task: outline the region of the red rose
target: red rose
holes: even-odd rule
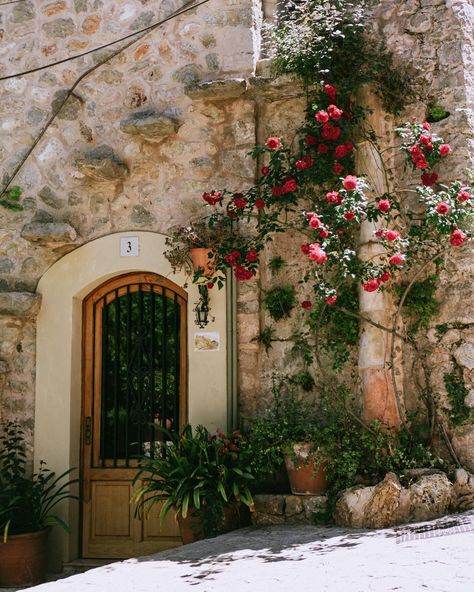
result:
[[[392,230],[388,230],[385,234],[385,236],[386,240],[391,241],[393,241],[399,238],[400,237],[400,233],[398,231]]]
[[[337,296],[335,295],[333,295],[333,296],[325,298],[325,302],[329,305],[333,305],[337,300]]]
[[[334,152],[335,158],[336,158],[340,159],[345,157],[347,154],[347,150],[345,145],[338,145],[335,150],[335,154]]]
[[[424,122],[422,125],[423,129],[427,130],[428,132],[431,128],[431,127],[429,123],[428,122]]]
[[[324,123],[328,122],[329,118],[329,116],[327,112],[323,110],[322,110],[318,112],[317,112],[315,116],[316,121],[317,121],[320,123]]]
[[[346,149],[346,153],[348,154],[352,152],[354,148],[353,144],[350,142],[346,142],[344,145]]]
[[[309,252],[308,256],[310,260],[314,261],[319,264],[325,263],[327,259],[327,255],[318,243],[314,243],[309,245]]]
[[[390,263],[395,266],[402,266],[405,260],[405,256],[404,255],[400,253],[396,253],[389,259]]]
[[[416,167],[417,168],[422,170],[428,168],[428,163],[424,157],[425,156],[420,156],[422,157],[417,157],[413,159],[413,161]]]
[[[272,191],[272,195],[275,197],[279,197],[283,195],[284,194],[284,190],[282,186],[277,186],[279,187],[273,187],[271,191]]]
[[[468,190],[464,189],[463,189],[458,193],[457,198],[457,200],[462,203],[463,203],[469,200],[470,198],[470,194]]]
[[[351,112],[345,111],[344,111],[342,115],[343,118],[347,121],[353,120],[352,119],[353,117]]]
[[[347,175],[344,180],[343,183],[344,188],[349,191],[355,190],[358,186],[357,177],[356,177],[352,175]]]
[[[307,300],[302,302],[301,303],[301,307],[305,310],[310,310],[312,307],[312,302]]]
[[[253,276],[253,272],[240,265],[237,265],[235,269],[235,276],[238,281],[245,281],[250,280]]]
[[[386,271],[379,277],[380,281],[384,283],[390,280],[391,278],[391,273],[388,271]]]
[[[422,152],[420,147],[417,145],[413,145],[409,150],[412,157],[421,156],[422,156]]]
[[[438,178],[439,178],[437,173],[423,173],[421,176],[422,184],[425,186],[430,187],[435,184],[438,180]]]
[[[383,229],[377,229],[374,234],[377,238],[381,238],[385,236],[385,232],[387,232]]]
[[[362,287],[363,287],[364,291],[369,292],[374,292],[378,290],[380,285],[378,280],[374,278],[373,278],[364,283]]]
[[[449,154],[452,150],[451,146],[448,144],[443,144],[439,146],[439,154],[444,157],[445,156]]]
[[[221,192],[215,191],[210,192],[212,193],[203,193],[202,197],[204,201],[205,201],[210,205],[216,205],[222,201],[222,196]]]
[[[248,262],[253,263],[257,261],[258,259],[258,254],[256,250],[251,250],[247,252],[245,258]]]
[[[265,166],[261,168],[261,173],[264,175],[268,175],[270,171],[269,167]]]
[[[337,126],[333,124],[329,123],[324,123],[322,129],[321,134],[324,139],[332,141],[336,141],[340,137],[341,129]]]
[[[323,91],[333,100],[335,100],[336,95],[336,91],[337,92],[335,87],[329,84],[325,84],[323,87]]]
[[[340,196],[337,191],[333,191],[326,194],[326,199],[329,203],[338,204],[342,201],[341,200]]]
[[[441,202],[437,204],[436,208],[436,212],[439,214],[443,215],[449,213],[450,209],[450,205],[445,202]]]
[[[327,229],[323,229],[319,232],[318,236],[323,239],[327,238],[329,235],[329,231]]]
[[[214,283],[212,282],[210,282],[206,284],[206,287],[209,289],[213,289],[214,285]]]
[[[431,141],[431,135],[429,134],[421,134],[419,138],[419,142],[424,145],[429,144]]]
[[[302,159],[297,161],[296,164],[297,169],[302,170],[308,169],[309,168],[313,165],[314,161],[307,155],[306,155],[302,157]]]
[[[235,197],[233,201],[234,204],[237,209],[243,209],[247,206],[248,202],[245,198],[241,197]]]
[[[228,217],[232,219],[237,218],[237,212],[236,214],[235,210],[227,210],[226,214],[227,214]]]
[[[387,199],[381,199],[377,204],[377,208],[382,212],[386,212],[390,210],[391,206],[391,204],[389,200]]]
[[[430,142],[425,145],[425,151],[428,152],[432,151],[433,147],[433,144]]]
[[[283,186],[283,191],[284,193],[288,193],[296,191],[298,189],[297,185],[296,180],[292,178],[288,178],[285,182]]]
[[[317,144],[317,139],[315,136],[308,134],[305,138],[305,142],[307,146],[313,146]]]
[[[311,216],[309,220],[309,224],[312,229],[318,229],[321,225],[322,224],[321,221],[318,216],[314,215],[312,216]]]
[[[277,137],[269,137],[266,142],[266,146],[271,150],[276,150],[282,147],[281,139]]]
[[[451,245],[455,246],[459,246],[464,243],[467,239],[467,235],[461,231],[459,230],[454,230],[451,235],[450,237],[450,241]]]
[[[308,255],[310,251],[310,246],[307,242],[306,244],[302,244],[300,247],[300,250],[303,254]]]
[[[241,254],[240,251],[236,250],[232,252],[231,255],[235,260],[237,260],[241,258]]]
[[[355,217],[355,213],[351,211],[348,211],[343,214],[344,219],[348,221],[352,221]]]
[[[333,172],[337,175],[338,175],[342,174],[343,170],[343,166],[340,163],[336,162],[333,166]]]
[[[329,117],[333,120],[336,121],[340,119],[343,113],[344,112],[335,105],[329,105],[328,110]]]
[[[328,153],[329,149],[329,147],[325,144],[319,144],[317,150],[319,154],[324,154]]]
[[[265,206],[265,201],[261,198],[257,198],[255,201],[255,207],[258,209],[263,209]]]

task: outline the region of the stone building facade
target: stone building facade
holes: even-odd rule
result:
[[[275,0],[210,0],[144,34],[110,60],[104,61],[120,44],[19,77],[0,81],[1,144],[1,179],[4,184],[21,161],[27,156],[11,184],[21,186],[23,211],[0,210],[0,421],[19,418],[28,429],[36,459],[46,457],[57,470],[80,463],[82,300],[104,281],[124,273],[151,272],[167,277],[188,292],[190,373],[189,378],[189,419],[215,427],[254,414],[268,396],[273,373],[297,364],[288,357],[295,318],[279,326],[278,340],[267,352],[256,339],[269,319],[261,304],[263,292],[281,281],[263,263],[258,279],[210,296],[215,321],[205,329],[221,335],[220,353],[194,353],[192,308],[199,295],[184,274],[175,274],[163,258],[164,238],[172,226],[185,223],[202,210],[201,192],[222,187],[235,190],[253,183],[257,167],[247,153],[271,134],[290,139],[304,118],[305,96],[299,84],[290,78],[271,79],[268,60],[262,59],[261,26],[275,12]],[[457,151],[443,171],[443,181],[461,177],[471,163],[474,128],[473,109],[474,9],[468,0],[382,0],[374,5],[373,24],[400,61],[409,61],[422,93],[407,114],[424,118],[428,105],[441,104],[452,114],[435,128]],[[102,0],[27,0],[0,7],[0,78],[92,50],[157,23],[185,5],[182,0],[132,0],[109,2]],[[468,404],[474,407],[474,287],[471,248],[450,258],[437,295],[441,304],[439,317],[433,320],[424,349],[431,371],[430,381],[445,403],[443,375],[459,366],[469,389]],[[366,354],[359,358],[362,370],[385,371],[380,333],[376,330],[365,339]],[[458,455],[468,468],[474,471],[474,426],[465,426],[452,436]],[[280,254],[294,264],[288,273],[298,279],[298,248],[289,237],[269,246],[267,259]],[[395,121],[376,104],[372,120],[387,147],[394,142]],[[399,376],[399,388],[405,391],[408,408],[416,364],[409,347],[400,348],[406,372]],[[141,249],[137,259],[121,257],[120,239],[138,237]],[[392,304],[383,300],[367,302],[367,311],[389,318]],[[32,150],[36,138],[58,107],[60,111]],[[50,434],[56,433],[64,453],[58,455]],[[209,384],[217,359],[223,371]],[[65,554],[77,555],[77,543],[71,543]],[[368,163],[366,173],[376,175],[376,165]],[[441,334],[434,327],[443,324],[447,330]],[[72,95],[62,104],[68,90],[74,87]],[[355,382],[365,381],[356,371]]]

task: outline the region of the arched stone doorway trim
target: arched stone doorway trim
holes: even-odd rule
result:
[[[217,427],[226,428],[227,416],[226,294],[224,290],[213,292],[211,296],[212,316],[216,318],[205,330],[220,335],[220,350],[211,352],[195,351],[195,333],[199,331],[193,323],[193,308],[199,297],[198,290],[183,273],[174,274],[169,263],[162,254],[166,248],[164,235],[148,232],[130,232],[110,235],[91,241],[61,258],[44,274],[38,285],[38,291],[42,296],[42,303],[37,322],[37,366],[35,412],[35,467],[43,459],[47,461],[49,467],[59,473],[70,467],[79,467],[80,459],[82,348],[82,302],[89,293],[108,279],[125,273],[148,272],[159,274],[185,289],[188,295],[189,328],[188,332],[189,422],[195,425],[201,423],[213,431]],[[60,561],[67,561],[79,556],[79,514],[77,502],[63,504],[61,514],[71,525],[71,536],[55,528],[50,539],[50,554],[53,566],[60,566]],[[139,241],[139,253],[137,257],[120,257],[120,238],[137,237]]]

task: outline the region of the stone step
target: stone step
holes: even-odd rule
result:
[[[314,524],[326,512],[327,504],[327,496],[321,495],[261,494],[254,495],[255,510],[252,514],[252,524],[262,526],[285,523]]]

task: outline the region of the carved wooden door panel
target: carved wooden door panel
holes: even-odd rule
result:
[[[135,273],[114,278],[96,289],[84,302],[83,364],[82,470],[83,486],[82,519],[82,556],[92,558],[124,558],[147,554],[182,544],[174,517],[169,514],[163,530],[159,530],[159,507],[155,506],[145,520],[138,518],[130,501],[138,459],[160,438],[160,431],[156,429],[157,423],[176,431],[187,419],[187,356],[186,293],[173,283],[155,274]]]

